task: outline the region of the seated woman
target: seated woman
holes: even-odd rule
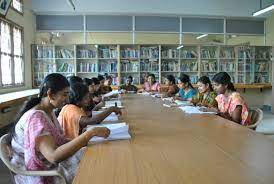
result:
[[[212,108],[206,110],[208,111],[212,111],[216,112],[222,117],[243,125],[249,125],[250,123],[250,118],[248,114],[248,108],[247,104],[242,96],[238,93],[234,87],[233,83],[231,81],[231,77],[225,72],[220,72],[213,77],[213,86],[218,95],[216,98],[217,104],[218,102],[218,106],[217,110]]]
[[[191,101],[193,97],[194,96],[196,95],[196,91],[192,85],[190,79],[188,75],[184,74],[182,74],[178,81],[178,85],[180,89],[179,92],[178,96],[175,97],[176,100],[187,101]]]
[[[199,78],[198,83],[198,93],[193,97],[191,102],[195,105],[199,106],[210,107],[217,107],[217,102],[215,99],[217,95],[215,91],[213,90],[210,79],[206,76],[203,76]]]
[[[93,95],[93,100],[96,105],[100,103],[103,100],[100,94],[100,82],[98,78],[94,77],[91,80],[92,84],[91,86],[93,87],[89,87],[89,89],[90,93]]]
[[[163,93],[163,96],[161,97],[172,97],[176,95],[178,93],[179,89],[177,85],[176,86],[176,81],[174,76],[172,75],[168,75],[166,78],[166,85],[168,85],[167,91]]]
[[[104,106],[104,102],[101,97],[97,96],[97,92],[96,91],[97,89],[95,84],[94,83],[94,79],[85,78],[84,80],[83,78],[83,84],[87,86],[88,88],[88,89],[90,96],[90,104],[87,108],[86,106],[86,111],[87,111],[91,112],[92,110],[95,111],[99,110],[100,108]]]
[[[113,81],[113,80],[112,76],[108,75],[107,77],[106,75],[106,79],[104,83],[104,88],[106,92],[111,92],[112,90],[111,86]]]
[[[149,74],[148,77],[147,82],[145,82],[143,89],[139,90],[139,92],[144,92],[142,91],[151,92],[160,92],[160,83],[158,82],[156,82],[155,75],[153,74]]]
[[[119,89],[124,90],[126,92],[135,92],[136,93],[138,89],[135,85],[132,84],[133,80],[133,77],[132,76],[128,76],[127,81],[126,79],[126,84],[123,85],[119,87]]]
[[[58,117],[59,122],[64,131],[65,137],[69,139],[73,139],[77,137],[81,134],[83,129],[88,125],[97,124],[101,122],[109,115],[113,112],[117,114],[121,114],[121,112],[119,108],[115,107],[111,107],[107,109],[101,113],[95,116],[92,116],[92,113],[87,113],[86,109],[90,104],[90,95],[88,89],[88,87],[83,84],[79,83],[77,83],[71,86],[70,85],[69,98],[69,104],[65,105],[62,109]]]
[[[18,114],[13,128],[10,133],[11,142],[11,146],[13,150],[11,162],[19,167],[27,170],[36,171],[58,169],[65,176],[67,183],[71,183],[76,173],[77,168],[83,152],[81,148],[86,146],[89,141],[93,136],[108,137],[110,131],[106,128],[98,128],[87,131],[78,137],[71,141],[70,141],[64,137],[62,130],[53,112],[53,109],[59,107],[61,108],[68,98],[69,90],[69,84],[67,79],[60,74],[49,74],[42,83],[40,89],[39,97],[33,98],[26,102]],[[59,183],[56,177],[29,176],[15,175],[15,183],[22,184],[26,183],[31,184],[46,184]]]

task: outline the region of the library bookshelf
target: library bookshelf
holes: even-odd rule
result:
[[[40,45],[32,44],[33,87],[39,86],[44,77],[50,73],[59,73],[65,76],[69,76],[73,75],[85,78],[97,77],[99,75],[111,75],[114,79],[112,85],[116,86],[125,83],[127,77],[132,76],[134,85],[139,85],[143,84],[146,76],[150,73],[155,74],[156,80],[164,84],[167,75],[173,75],[178,78],[182,73],[189,75],[193,84],[196,84],[199,77],[205,75],[211,78],[217,73],[223,71],[229,73],[233,82],[242,88],[268,88],[272,81],[272,47],[268,46],[249,46],[227,45],[186,45],[182,48],[178,50],[176,45],[159,45],[155,44],[139,45],[123,45],[105,44],[101,45],[91,44],[63,45]]]

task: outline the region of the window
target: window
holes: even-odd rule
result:
[[[23,13],[23,4],[22,0],[12,0],[12,6],[13,8],[21,13]]]
[[[0,64],[1,69],[0,72],[0,87],[6,87],[10,86],[10,87],[22,85],[24,84],[24,73],[23,52],[22,33],[22,29],[12,24],[2,20],[0,20],[0,45],[1,55],[0,60]]]

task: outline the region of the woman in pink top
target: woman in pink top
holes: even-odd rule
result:
[[[237,92],[236,91],[233,84],[232,84],[230,76],[225,72],[220,72],[213,77],[213,86],[218,95],[215,99],[218,103],[218,107],[217,111],[220,116],[224,118],[235,122],[244,125],[249,125],[250,123],[250,117],[248,113],[248,108],[247,104],[242,96]]]
[[[160,84],[161,83],[157,82],[156,83],[155,76],[154,74],[149,74],[148,76],[148,80],[149,81],[145,82],[144,86],[144,90],[148,92],[160,92]]]
[[[65,77],[60,74],[51,73],[47,76],[41,84],[39,97],[33,98],[26,102],[21,110],[18,114],[15,125],[10,133],[12,152],[12,157],[11,162],[18,167],[26,170],[35,171],[42,171],[57,169],[65,176],[67,183],[72,183],[73,178],[76,174],[77,168],[83,152],[82,148],[86,146],[90,139],[94,136],[107,137],[111,131],[105,128],[98,128],[87,131],[71,141],[66,139],[53,111],[56,108],[61,108],[68,99],[69,95],[69,83]],[[15,184],[51,184],[60,183],[55,177],[31,176],[25,176],[18,174],[15,177]]]

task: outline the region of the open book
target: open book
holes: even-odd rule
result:
[[[118,121],[119,120],[117,115],[113,112],[103,120],[103,122],[116,121]],[[103,112],[104,111],[92,111],[92,116],[95,116]]]
[[[129,126],[125,123],[117,123],[113,124],[109,124],[91,125],[87,126],[87,130],[90,130],[95,127],[105,127],[109,129],[110,129],[110,133],[109,137],[105,139],[106,138],[98,137],[96,136],[90,139],[91,142],[94,142],[106,140],[116,140],[131,139],[131,135],[129,133]]]

